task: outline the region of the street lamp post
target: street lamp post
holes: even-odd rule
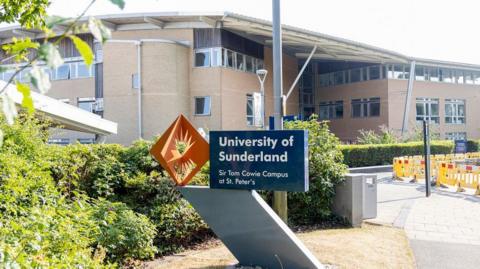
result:
[[[260,83],[261,99],[261,111],[262,121],[261,124],[263,129],[265,126],[265,101],[264,84],[268,71],[264,69],[260,69],[256,71],[256,73]]]

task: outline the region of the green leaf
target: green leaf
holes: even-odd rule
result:
[[[8,55],[15,55],[15,61],[19,62],[22,61],[28,61],[27,55],[29,54],[32,49],[37,49],[40,45],[37,41],[33,41],[29,38],[24,38],[18,39],[14,36],[11,43],[3,45],[2,48],[6,53]]]
[[[102,42],[103,43],[107,40],[111,38],[111,33],[110,29],[109,29],[103,25],[101,21],[94,18],[95,17],[90,17],[88,22],[88,26],[90,31],[95,38],[97,40]]]
[[[28,113],[33,113],[34,109],[34,105],[33,100],[31,96],[31,92],[30,87],[28,84],[25,84],[17,82],[16,85],[17,90],[23,95],[22,103],[21,106],[27,109]]]
[[[37,66],[33,66],[33,67],[30,72],[30,80],[33,86],[38,89],[40,93],[45,94],[50,89],[51,85],[48,74],[42,69]]]
[[[2,130],[0,128],[0,147],[2,147],[3,143],[4,135]]]
[[[123,9],[125,5],[125,4],[124,0],[110,0],[110,2],[111,2],[115,5],[116,5],[121,9]]]
[[[94,56],[92,51],[89,45],[84,41],[78,37],[76,36],[69,36],[72,41],[73,41],[76,48],[79,52],[84,60],[86,65],[89,66],[93,63]]]
[[[47,66],[54,69],[58,67],[64,63],[63,59],[60,54],[56,46],[51,43],[45,43],[40,46],[40,47],[38,51],[39,58],[44,61],[46,62]]]

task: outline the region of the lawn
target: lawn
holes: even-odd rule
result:
[[[334,268],[415,268],[415,264],[414,257],[405,234],[403,230],[390,227],[371,225],[366,224],[361,228],[350,228],[319,230],[297,233],[298,236],[322,263],[331,265]],[[206,243],[199,248],[187,251],[174,255],[161,258],[146,264],[146,268],[155,269],[171,268],[182,269],[192,268],[199,269],[215,268],[224,269],[226,266],[238,263],[235,258],[219,240],[213,240]]]

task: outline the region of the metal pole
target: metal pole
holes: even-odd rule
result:
[[[142,43],[140,40],[137,44],[137,67],[138,87],[137,99],[138,113],[138,137],[139,139],[143,139],[143,131],[142,120],[143,122],[142,113],[142,82],[141,67],[142,63],[141,58],[142,57],[141,52],[141,47]]]
[[[265,128],[265,102],[264,85],[264,81],[260,81],[261,85],[261,103],[262,101],[261,107],[262,123],[262,128]]]
[[[425,177],[426,193],[426,197],[429,197],[431,193],[430,176],[430,140],[429,127],[429,123],[424,118],[423,122],[423,126],[424,144],[424,150],[425,170]]]
[[[274,130],[283,130],[282,103],[283,88],[282,81],[282,34],[280,18],[280,0],[272,0],[272,27],[273,31],[272,35],[273,43],[273,82],[274,104]],[[286,224],[288,217],[287,206],[287,193],[285,192],[275,191],[273,199],[273,209]]]

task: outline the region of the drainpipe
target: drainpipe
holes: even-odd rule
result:
[[[142,41],[137,42],[137,67],[138,87],[138,92],[137,96],[138,106],[138,133],[139,139],[143,139],[142,114],[142,84],[141,65],[142,61],[141,60],[141,49]]]

